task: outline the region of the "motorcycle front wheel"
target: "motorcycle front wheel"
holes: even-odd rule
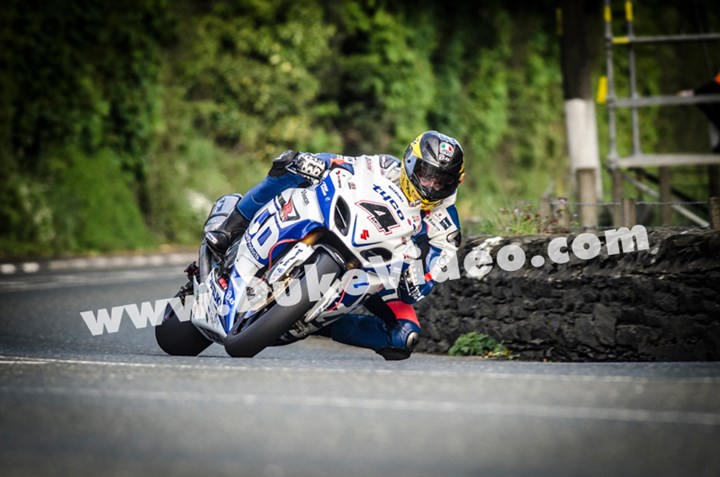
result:
[[[235,325],[225,339],[225,350],[231,357],[253,357],[267,347],[275,343],[280,335],[288,331],[297,320],[302,319],[315,303],[309,296],[307,278],[302,271],[297,277],[301,290],[301,298],[297,303],[291,306],[284,306],[274,302],[253,321],[239,329]],[[319,249],[314,255],[315,259],[314,263],[317,268],[317,276],[321,277],[327,274],[333,274],[336,278],[342,273],[342,267],[325,250]],[[311,258],[304,265],[313,263]]]

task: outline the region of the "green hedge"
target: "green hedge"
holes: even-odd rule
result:
[[[206,1],[198,0],[47,0],[41,3],[9,0],[0,13],[0,118],[0,166],[6,179],[0,183],[0,254],[81,252],[144,247],[165,243],[195,243],[208,203],[224,193],[246,190],[264,175],[272,158],[287,148],[353,154],[383,152],[399,155],[420,131],[431,128],[456,136],[464,146],[469,163],[458,206],[463,217],[481,217],[523,199],[536,200],[547,188],[559,195],[569,195],[558,41],[555,35],[555,2],[490,1],[449,6],[437,0],[405,1],[353,0],[338,2],[275,0]],[[699,68],[667,68],[667,64],[703,64],[703,51],[664,52],[639,59],[645,73],[640,80],[644,95],[694,86],[705,73]],[[649,111],[642,135],[647,149],[700,147],[707,137],[700,133],[671,135],[687,118]],[[647,1],[648,6],[637,6],[638,31],[671,31],[674,26],[692,30],[692,15],[677,5]],[[704,27],[711,30],[719,15],[708,8]],[[694,124],[702,130],[703,118],[695,111]],[[604,136],[604,109],[599,109],[599,123]]]

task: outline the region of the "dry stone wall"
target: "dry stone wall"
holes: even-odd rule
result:
[[[609,254],[604,233],[595,234],[601,246],[599,256],[585,260],[573,255],[571,245],[578,236],[531,236],[491,240],[487,237],[475,237],[464,241],[459,257],[461,278],[440,283],[430,296],[416,305],[423,328],[423,339],[419,351],[446,353],[460,335],[473,331],[485,333],[502,342],[521,359],[572,361],[609,361],[716,360],[720,359],[720,231],[680,231],[657,230],[649,233],[647,250]],[[525,251],[525,265],[516,271],[504,271],[495,261],[490,272],[480,278],[468,276],[467,270],[473,268],[463,266],[469,253],[475,256],[482,245],[495,258],[503,247],[513,244]],[[569,262],[560,264],[548,259],[548,248],[554,238],[561,241],[567,237]],[[530,260],[537,256],[545,257],[545,263],[537,268]]]

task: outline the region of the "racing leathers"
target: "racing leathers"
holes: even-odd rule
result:
[[[413,239],[420,252],[422,268],[410,266],[403,272],[397,290],[385,289],[365,301],[364,306],[372,315],[348,314],[318,332],[338,342],[373,349],[386,359],[393,360],[408,358],[416,344],[420,333],[420,325],[412,304],[427,296],[434,287],[436,278],[446,271],[446,267],[454,261],[461,237],[459,220],[455,205],[456,192],[430,209],[421,212],[422,224]],[[373,174],[381,175],[398,185],[400,174],[400,160],[390,155],[371,155],[350,157],[327,153],[311,153],[286,151],[274,160],[267,177],[245,194],[237,206],[239,212],[248,222],[261,207],[286,189],[317,184],[322,175],[328,168],[343,167],[354,174],[354,169],[346,164],[366,168]]]

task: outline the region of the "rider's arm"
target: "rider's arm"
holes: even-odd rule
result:
[[[237,206],[243,216],[247,219],[251,219],[260,208],[276,196],[287,189],[297,187],[305,187],[317,183],[325,170],[329,167],[332,154],[313,154],[287,150],[275,159],[267,176],[259,183],[247,192]]]
[[[423,212],[423,223],[421,231],[414,237],[416,245],[420,248],[422,260],[423,270],[413,271],[412,267],[406,271],[398,291],[400,299],[407,303],[415,303],[429,294],[434,287],[436,278],[448,272],[448,268],[457,266],[457,252],[461,239],[460,223],[455,205],[450,205],[446,207],[440,207],[431,211]]]

